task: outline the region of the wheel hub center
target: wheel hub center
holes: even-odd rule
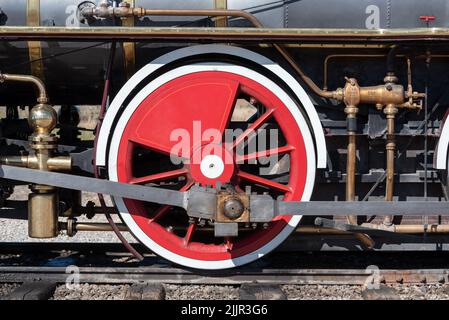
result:
[[[229,182],[234,174],[235,166],[234,160],[231,154],[223,146],[210,144],[202,147],[193,152],[193,156],[190,160],[190,171],[193,179],[197,182],[204,185],[211,185],[215,186],[218,181],[223,184]]]
[[[225,165],[223,161],[219,156],[215,155],[206,155],[201,162],[200,167],[201,173],[206,177],[210,179],[215,179],[221,176],[224,171],[225,167]]]

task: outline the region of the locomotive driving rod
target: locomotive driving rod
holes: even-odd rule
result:
[[[0,165],[0,178],[82,191],[106,194],[113,196],[151,202],[164,205],[169,205],[186,209],[189,215],[196,218],[217,220],[224,209],[224,216],[233,217],[223,222],[242,222],[238,213],[239,204],[246,203],[242,208],[248,212],[248,218],[245,222],[263,223],[272,221],[278,215],[326,216],[346,216],[348,212],[355,212],[361,216],[376,215],[384,213],[407,216],[449,215],[449,203],[433,201],[371,202],[316,201],[306,202],[288,202],[274,199],[268,195],[253,195],[249,193],[241,193],[231,194],[220,190],[209,188],[203,188],[196,186],[186,192],[182,192],[152,187],[128,184],[92,178],[54,172],[44,172],[39,170],[2,165]]]

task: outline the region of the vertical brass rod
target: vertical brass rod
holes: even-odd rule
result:
[[[214,6],[215,4],[215,9],[223,10],[227,10],[227,0],[215,0]],[[220,17],[215,20],[215,26],[218,27],[228,27],[228,24],[227,17]]]
[[[395,115],[398,109],[386,107],[385,112],[387,115],[387,130],[386,153],[386,174],[386,186],[385,201],[393,201],[394,183],[394,176],[395,168],[394,164],[395,156],[395,150],[396,148],[394,132],[395,134]],[[393,223],[394,216],[390,215],[386,215],[384,219],[384,225],[392,225]]]
[[[355,184],[356,150],[356,135],[354,131],[348,131],[347,161],[346,185],[346,201],[355,201]],[[357,217],[352,215],[347,217],[348,222],[352,224],[357,224]]]
[[[122,47],[123,45],[124,59],[124,66],[125,72],[127,79],[130,79],[135,72],[136,56],[136,51],[135,46],[137,45],[133,42],[123,42]],[[135,16],[130,16],[132,17],[127,17],[122,20],[122,26],[131,27],[135,27]],[[135,0],[128,0],[128,3],[134,8]]]
[[[44,77],[44,70],[42,58],[42,47],[40,41],[28,41],[29,58],[32,63],[30,64],[31,70],[32,75],[41,79],[45,78]],[[27,22],[27,26],[40,26],[40,9],[41,5],[40,0],[27,0],[27,17],[26,15]]]
[[[348,136],[347,157],[346,180],[346,201],[355,201],[355,184],[356,162],[356,154],[357,146],[356,142],[357,126],[357,117],[358,109],[357,107],[358,101],[350,101],[350,99],[345,100],[346,105],[345,112],[347,116],[347,132]],[[367,235],[360,233],[356,233],[353,235],[367,247],[371,249],[374,245],[374,241]],[[357,216],[351,213],[346,217],[349,224],[358,225]],[[349,87],[356,88],[356,82],[349,81],[346,86]]]

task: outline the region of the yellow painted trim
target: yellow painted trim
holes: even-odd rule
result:
[[[227,17],[219,17],[221,18],[216,18],[215,22],[215,26],[218,27],[227,27],[228,25],[227,21],[228,23]],[[227,0],[213,0],[215,1],[214,6],[215,4],[215,9],[227,9]]]
[[[29,57],[30,61],[34,61],[36,62],[31,62],[30,66],[31,70],[31,74],[41,79],[44,79],[44,71],[42,57],[42,49],[40,41],[28,41]],[[40,26],[40,0],[27,0],[27,26]]]
[[[126,75],[127,79],[131,78],[135,71],[135,61],[136,57],[135,48],[135,43],[133,42],[124,42],[123,44],[124,62],[124,68]],[[122,21],[122,26],[127,27],[133,27],[135,26],[135,22],[134,17],[129,17],[123,20]],[[135,0],[129,0],[127,2],[132,6],[130,7],[135,7]]]

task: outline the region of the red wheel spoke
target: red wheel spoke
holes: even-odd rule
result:
[[[186,168],[182,168],[180,169],[164,172],[159,173],[146,176],[137,178],[133,178],[130,182],[132,184],[137,184],[155,182],[167,180],[179,177],[184,175],[188,172]]]
[[[229,252],[232,251],[233,247],[233,243],[230,237],[225,237],[225,244],[224,242],[225,247]]]
[[[191,223],[187,229],[186,236],[185,234],[184,241],[187,246],[191,240],[194,233],[196,229],[196,223],[194,222],[195,223]]]
[[[269,109],[245,130],[241,135],[237,137],[233,144],[234,149],[248,137],[263,125],[272,115],[274,111],[274,109]]]
[[[239,177],[247,181],[267,187],[271,189],[273,189],[287,193],[292,191],[290,186],[286,185],[264,178],[255,175],[240,171],[237,174]]]
[[[159,209],[156,213],[154,217],[149,220],[149,223],[151,223],[155,221],[157,221],[167,214],[168,212],[172,207],[172,206],[165,205]]]
[[[157,211],[156,212],[155,216],[149,220],[149,224],[150,223],[157,221],[167,214],[172,207],[173,206],[164,205]],[[194,181],[190,180],[183,186],[183,187],[178,190],[182,192],[189,190],[194,184]]]
[[[241,163],[242,162],[259,159],[260,158],[267,157],[275,155],[279,155],[283,154],[288,153],[294,150],[293,146],[288,145],[281,147],[272,149],[253,153],[245,155],[237,156],[237,162]]]
[[[157,144],[152,141],[144,139],[141,138],[135,135],[128,137],[131,142],[136,144],[140,146],[154,151],[159,153],[166,154],[171,154],[171,148],[167,148],[166,146]]]

